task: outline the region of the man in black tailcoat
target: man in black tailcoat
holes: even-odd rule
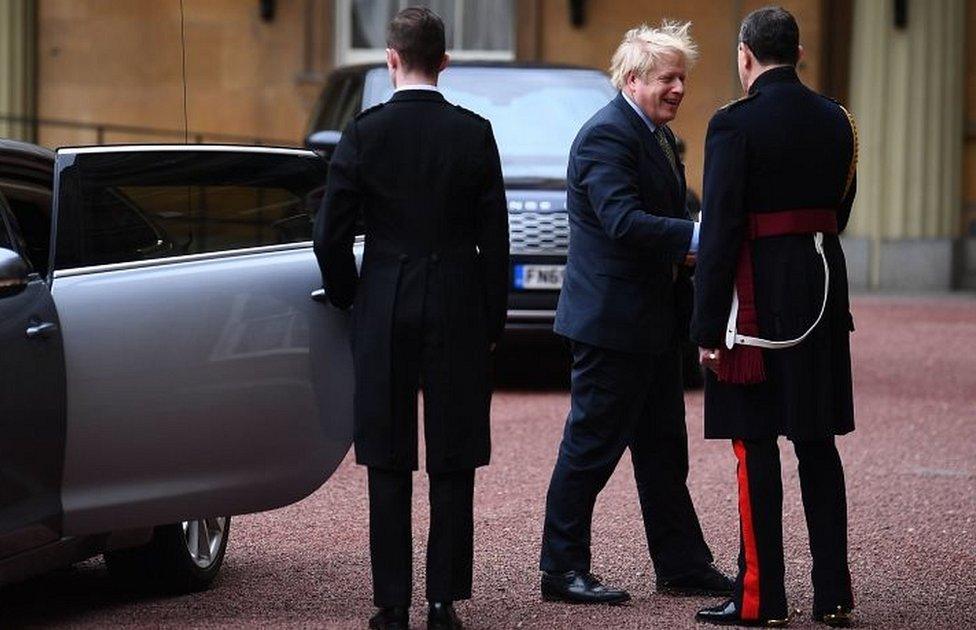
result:
[[[508,267],[507,209],[498,153],[489,121],[446,101],[436,88],[438,73],[447,65],[443,21],[426,8],[408,8],[398,13],[389,26],[387,60],[396,91],[389,101],[362,112],[347,126],[333,155],[325,196],[315,228],[315,250],[331,302],[342,309],[352,306],[355,373],[355,446],[357,462],[369,467],[370,543],[376,614],[370,621],[371,628],[408,628],[412,585],[411,503],[412,471],[418,468],[417,386],[423,386],[426,467],[430,480],[431,519],[427,555],[428,628],[461,627],[451,602],[471,597],[473,538],[472,503],[475,468],[489,462],[489,353],[503,331],[506,314]],[[361,274],[357,275],[353,251],[355,225],[360,215],[365,222],[365,244]]]
[[[698,620],[720,624],[783,625],[789,618],[784,583],[781,470],[776,437],[783,435],[792,441],[799,463],[799,475],[813,561],[813,619],[832,625],[847,625],[853,602],[847,558],[845,478],[833,437],[854,429],[849,335],[854,326],[850,314],[845,260],[837,235],[847,224],[855,191],[856,133],[851,119],[839,104],[806,88],[794,69],[802,52],[795,18],[779,7],[768,7],[749,14],[741,25],[738,53],[739,74],[747,96],[719,110],[710,121],[706,143],[701,239],[695,282],[697,290],[691,336],[701,347],[701,362],[710,368],[705,385],[705,437],[732,440],[737,461],[741,543],[738,575],[731,601],[699,611]]]
[[[555,331],[570,340],[572,355],[571,406],[548,492],[540,563],[543,598],[584,603],[618,603],[629,599],[628,592],[603,585],[590,571],[591,526],[594,503],[625,450],[630,448],[646,534],[659,591],[674,594],[731,592],[731,581],[715,569],[686,485],[688,458],[680,347],[686,338],[692,291],[688,269],[694,259],[696,228],[686,212],[684,175],[673,134],[667,125],[675,116],[682,99],[687,69],[697,55],[686,24],[666,23],[659,28],[639,27],[628,32],[613,58],[611,70],[620,93],[583,126],[571,147],[567,178],[570,239],[568,262],[555,320]]]

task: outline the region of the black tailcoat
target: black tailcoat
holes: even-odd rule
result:
[[[355,409],[355,448],[359,464],[391,469],[417,469],[416,431],[398,425],[415,411],[398,408],[412,404],[393,392],[393,369],[417,362],[393,355],[393,331],[400,321],[423,319],[424,337],[436,346],[440,374],[445,374],[448,382],[438,383],[436,400],[427,392],[425,423],[428,472],[444,472],[488,464],[490,449],[489,421],[490,391],[488,360],[489,345],[500,337],[506,317],[508,269],[507,209],[498,152],[489,121],[446,101],[438,91],[406,90],[395,94],[388,102],[360,113],[346,128],[332,158],[325,197],[315,227],[315,249],[331,301],[341,308],[353,305],[353,349],[356,378]],[[356,221],[361,215],[365,223],[365,246],[361,273],[357,276],[352,247]]]
[[[835,209],[841,232],[847,224],[854,196],[852,173],[855,139],[852,124],[844,110],[837,103],[804,87],[792,67],[778,67],[759,75],[746,97],[719,110],[712,119],[707,132],[700,248],[695,278],[696,294],[691,338],[706,348],[723,348],[737,260],[749,214],[799,209]],[[806,340],[789,350],[763,350],[767,380],[754,386],[719,383],[712,373],[707,374],[705,393],[705,437],[755,439],[783,435],[795,440],[811,440],[849,432],[854,429],[849,335],[852,330],[845,259],[837,236],[826,234],[824,243],[830,274],[830,290],[824,319]],[[798,338],[816,319],[823,299],[824,270],[810,235],[768,237],[753,242],[753,265],[760,337],[777,340]]]

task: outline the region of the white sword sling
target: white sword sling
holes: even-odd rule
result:
[[[739,307],[738,291],[733,287],[732,302],[726,330],[725,343],[726,347],[731,350],[735,344],[773,350],[793,347],[805,340],[820,323],[824,315],[828,299],[830,274],[823,243],[824,232],[815,232],[813,236],[814,246],[822,261],[824,272],[824,285],[822,302],[817,318],[803,334],[793,339],[783,340],[770,340],[758,337],[739,334],[736,327]]]

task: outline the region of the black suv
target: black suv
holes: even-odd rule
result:
[[[440,75],[439,87],[447,100],[478,113],[491,121],[500,153],[508,203],[511,245],[510,284],[506,338],[547,340],[553,337],[552,326],[564,269],[569,238],[565,180],[569,150],[574,137],[585,121],[617,93],[604,72],[581,67],[490,62],[462,62],[453,64]],[[347,66],[332,73],[311,118],[306,145],[329,153],[338,140],[340,132],[355,114],[373,105],[388,100],[393,90],[385,64]]]
[[[593,114],[615,96],[616,91],[606,74],[595,69],[566,65],[493,62],[460,62],[451,64],[440,76],[439,87],[446,99],[490,119],[500,152],[508,202],[511,246],[510,277],[506,341],[519,346],[537,343],[547,344],[556,340],[552,327],[568,249],[569,229],[566,207],[566,172],[570,147],[579,129]],[[333,149],[348,121],[363,109],[388,100],[394,90],[384,63],[341,67],[331,74],[311,117],[305,144],[327,154]],[[685,385],[699,387],[702,379],[695,346],[685,343]],[[689,192],[689,209],[696,213],[698,202]]]

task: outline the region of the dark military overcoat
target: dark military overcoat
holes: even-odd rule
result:
[[[422,90],[397,91],[389,102],[362,112],[347,126],[331,160],[326,191],[315,225],[315,249],[331,302],[342,308],[352,305],[355,376],[356,381],[354,439],[358,463],[390,469],[417,469],[416,403],[394,395],[392,370],[412,361],[394,355],[393,326],[411,313],[427,312],[425,338],[435,339],[440,369],[447,381],[425,397],[426,470],[433,473],[472,468],[488,463],[490,451],[489,410],[490,406],[489,345],[502,334],[506,313],[508,272],[507,208],[498,153],[489,121],[447,102],[439,92]],[[365,223],[365,244],[361,274],[357,275],[353,253],[355,226],[360,215]],[[403,427],[403,418],[412,418],[414,427]]]
[[[719,110],[712,119],[707,133],[699,258],[695,275],[696,295],[691,337],[702,347],[719,348],[724,346],[737,260],[750,214],[802,209],[834,209],[841,232],[848,222],[855,188],[856,135],[852,121],[841,105],[804,87],[792,67],[776,67],[758,76],[747,96]],[[823,319],[808,338],[792,349],[762,350],[767,378],[762,384],[741,385],[719,382],[711,371],[705,378],[705,437],[755,439],[783,435],[795,440],[818,439],[853,431],[854,423],[849,335],[855,329],[850,312],[845,258],[837,235],[826,235],[824,245],[829,267],[829,294]],[[755,297],[761,338],[781,340],[799,338],[816,319],[822,303],[825,277],[822,260],[808,234],[762,238],[752,242]]]

